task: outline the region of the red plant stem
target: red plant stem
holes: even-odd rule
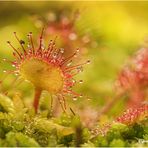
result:
[[[39,101],[41,94],[42,90],[37,88],[35,88],[34,102],[33,104],[35,111],[36,114],[38,110]]]
[[[123,94],[123,92],[121,92],[118,94],[111,100],[101,109],[99,113],[98,112],[99,117],[104,114],[108,113],[114,105],[114,104],[118,103],[117,102]]]

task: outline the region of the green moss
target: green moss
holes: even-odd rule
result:
[[[119,139],[114,139],[110,144],[109,146],[112,147],[118,147],[116,146],[120,147],[124,147],[125,146],[125,142],[123,140]]]
[[[85,147],[92,147],[94,146],[99,147],[103,147],[112,146],[110,147],[119,146],[145,146],[147,143],[139,143],[139,140],[148,140],[147,124],[143,122],[141,123],[128,126],[120,123],[113,123],[109,129],[106,135],[103,136],[99,134],[94,137],[88,128],[83,126],[79,116],[71,115],[64,113],[58,118],[47,118],[48,114],[47,110],[45,115],[44,111],[37,115],[35,115],[28,109],[26,109],[20,97],[16,96],[13,99],[13,101],[6,96],[0,95],[0,101],[1,108],[0,117],[0,146],[11,147],[18,147],[16,146],[23,147],[29,147],[33,146],[34,147],[38,146],[47,147],[74,147],[78,145]]]
[[[14,106],[12,101],[11,100],[11,99],[4,95],[0,94],[0,119],[4,119],[10,116],[12,116],[13,113],[14,115]]]
[[[6,136],[6,140],[7,146],[12,147],[17,147],[15,146],[20,147],[37,147],[40,145],[32,138],[28,137],[28,136],[21,133],[9,132]]]

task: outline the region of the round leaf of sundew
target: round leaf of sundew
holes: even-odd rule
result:
[[[46,90],[50,92],[51,93],[59,92],[62,89],[63,85],[63,79],[62,72],[60,68],[52,65],[44,61],[40,60],[36,58],[32,58],[30,59],[24,60],[20,67],[20,72],[23,78],[28,80],[32,83],[33,83],[36,88],[40,88],[42,90]]]

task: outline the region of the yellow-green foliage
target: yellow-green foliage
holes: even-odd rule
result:
[[[34,146],[32,147],[41,146],[81,146],[85,147],[92,146],[129,146],[133,145],[134,146],[139,145],[140,139],[147,140],[147,133],[148,135],[147,125],[145,121],[141,123],[128,126],[117,122],[113,123],[104,137],[100,134],[93,136],[91,132],[88,128],[82,126],[80,118],[76,115],[69,115],[65,113],[58,118],[48,118],[48,114],[41,114],[35,115],[30,109],[26,109],[19,95],[17,93],[12,100],[4,95],[0,94],[0,108],[1,106],[0,114],[1,118],[0,119],[0,146],[24,146],[22,147],[29,146]],[[140,145],[146,146],[146,143],[140,143]],[[132,139],[132,144],[131,142]]]

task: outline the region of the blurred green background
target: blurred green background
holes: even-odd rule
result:
[[[33,1],[31,2],[27,1],[3,2],[1,0],[0,5],[0,58],[6,58],[13,59],[12,52],[11,48],[7,45],[6,41],[9,40],[15,45],[17,45],[16,41],[12,32],[16,31],[22,39],[26,38],[27,33],[31,31],[37,36],[41,31],[40,24],[48,21],[48,17],[50,13],[54,13],[58,16],[62,13],[67,16],[71,16],[78,9],[80,13],[80,18],[76,21],[74,26],[77,31],[79,35],[88,34],[91,40],[91,46],[88,46],[84,55],[83,53],[84,58],[88,58],[91,59],[91,64],[85,67],[83,73],[79,74],[78,79],[83,79],[84,83],[76,86],[75,90],[82,93],[91,98],[89,102],[85,97],[76,101],[72,104],[84,105],[84,100],[88,106],[92,106],[97,109],[104,105],[115,94],[114,85],[115,81],[120,70],[132,54],[143,45],[144,41],[148,34],[148,2],[98,2],[87,2],[83,1],[75,2],[46,1],[38,2]],[[27,83],[24,83],[17,87],[18,88],[13,88],[13,91],[21,91],[23,98],[33,97],[33,89],[31,85]],[[119,98],[120,100],[118,101],[112,111],[115,112],[118,107],[118,110],[124,110],[124,100]],[[6,85],[5,87],[12,91],[12,86],[10,86],[12,80],[11,76],[5,81]],[[10,69],[10,65],[3,62],[1,62],[1,76],[4,69]],[[42,18],[37,21],[35,19],[37,18]]]

